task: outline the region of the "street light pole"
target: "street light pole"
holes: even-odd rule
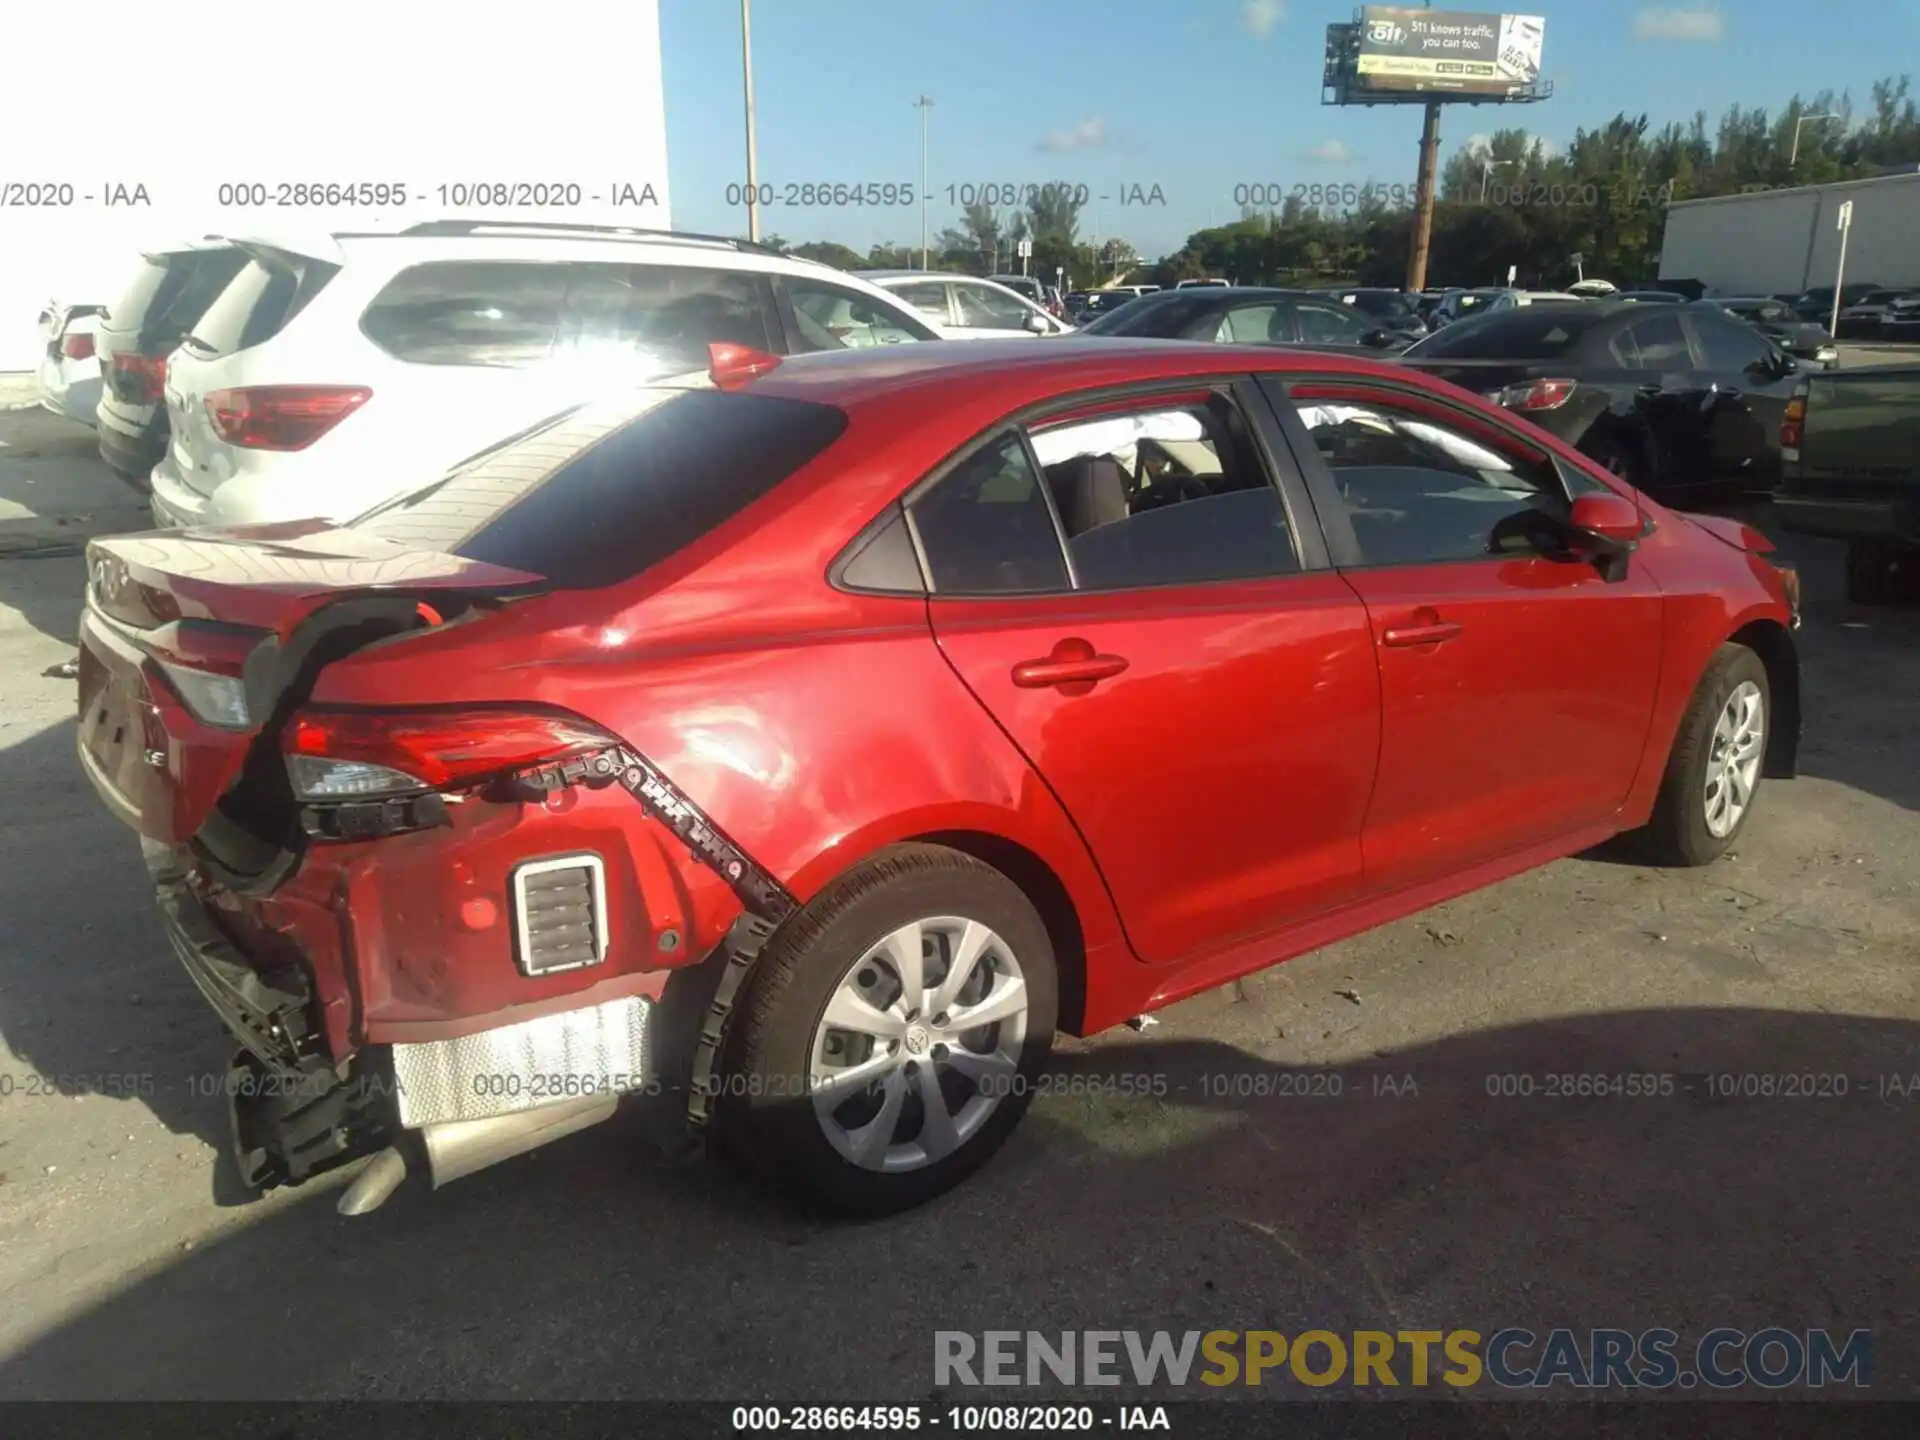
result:
[[[1483,160],[1483,172],[1482,187],[1480,195],[1480,203],[1484,206],[1487,200],[1488,183],[1492,170],[1517,163],[1512,161],[1498,161],[1490,159]]]
[[[749,239],[757,244],[761,238],[760,210],[758,194],[755,110],[751,55],[750,24],[750,0],[741,0],[743,55],[743,79],[745,106],[746,147],[749,223]]]
[[[928,269],[928,200],[928,112],[936,102],[923,94],[914,103],[914,107],[920,111],[921,129],[921,267],[923,271]]]
[[[1832,112],[1798,117],[1795,124],[1788,168],[1792,169],[1797,163],[1797,155],[1799,146],[1801,129],[1806,123],[1841,119],[1842,117]]]

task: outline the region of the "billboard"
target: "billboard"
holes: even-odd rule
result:
[[[1364,6],[1361,13],[1354,77],[1355,89],[1368,92],[1415,93],[1442,92],[1501,97],[1522,95],[1540,79],[1545,21],[1539,16],[1445,11],[1410,7]]]

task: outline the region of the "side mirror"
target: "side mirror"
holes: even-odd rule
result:
[[[1589,493],[1578,497],[1572,506],[1568,521],[1572,529],[1585,535],[1597,538],[1613,546],[1630,546],[1636,543],[1645,531],[1643,515],[1634,503],[1616,494]]]
[[[1377,328],[1365,332],[1361,338],[1361,344],[1371,348],[1387,348],[1395,343],[1395,336],[1390,332],[1384,329]]]
[[[1044,336],[1050,334],[1053,328],[1045,316],[1037,313],[1029,313],[1025,320],[1023,328],[1028,332],[1037,336]]]

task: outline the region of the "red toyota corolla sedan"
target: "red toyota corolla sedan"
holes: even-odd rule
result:
[[[898,1210],[954,1186],[1007,1139],[1061,1030],[1083,1035],[1629,830],[1670,865],[1712,861],[1748,821],[1762,777],[1793,774],[1800,715],[1797,579],[1753,529],[1661,509],[1512,414],[1390,364],[1262,348],[1070,339],[913,347],[784,359],[716,346],[712,372],[578,407],[341,529],[314,524],[117,537],[93,543],[80,663],[79,757],[104,801],[142,835],[171,947],[241,1046],[229,1080],[240,1159],[256,1187],[294,1183],[371,1154],[341,1208],[377,1206],[411,1168],[440,1183],[606,1117],[627,1093],[669,1096],[693,1126],[797,1196],[859,1212]]]

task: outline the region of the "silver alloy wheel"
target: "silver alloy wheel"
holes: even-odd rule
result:
[[[1704,800],[1706,828],[1713,837],[1721,840],[1733,832],[1748,808],[1759,774],[1765,738],[1765,703],[1758,684],[1745,680],[1733,690],[1715,724],[1707,760]]]
[[[812,1041],[808,1094],[825,1135],[844,1159],[864,1169],[893,1173],[918,1169],[950,1155],[975,1135],[1012,1087],[1027,1032],[1029,998],[1023,973],[1008,944],[988,926],[961,917],[939,916],[904,924],[874,945],[849,968],[829,999]]]

